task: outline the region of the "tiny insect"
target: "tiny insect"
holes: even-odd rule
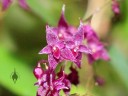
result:
[[[12,72],[11,77],[12,81],[13,79],[14,85],[16,83],[19,77],[17,71],[16,73],[16,69],[14,67],[14,72]]]

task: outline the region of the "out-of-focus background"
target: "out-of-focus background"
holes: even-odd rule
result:
[[[65,16],[69,24],[76,26],[79,26],[79,18],[82,19],[92,13],[99,6],[103,5],[106,7],[102,7],[101,12],[99,11],[94,17],[92,21],[94,29],[99,30],[98,33],[106,44],[111,58],[111,62],[100,61],[95,64],[95,71],[93,74],[100,76],[105,80],[105,84],[102,86],[97,86],[94,84],[88,84],[88,81],[94,79],[89,77],[92,73],[92,69],[87,67],[82,67],[80,73],[81,83],[77,86],[72,86],[71,94],[76,93],[81,95],[87,94],[84,96],[128,96],[128,0],[120,0],[121,16],[117,19],[114,18],[111,10],[111,4],[108,5],[104,3],[108,0],[49,0],[27,0],[27,3],[31,9],[25,10],[17,5],[18,1],[14,0],[10,7],[4,12],[0,11],[0,96],[35,96],[37,88],[34,84],[36,80],[33,74],[33,68],[35,67],[38,60],[47,58],[47,55],[38,55],[38,52],[46,45],[45,34],[45,25],[48,24],[51,26],[56,26],[60,16],[62,5],[65,4],[66,6]],[[12,77],[14,73],[14,68],[18,77],[17,82],[14,84]],[[85,15],[86,11],[88,13]]]

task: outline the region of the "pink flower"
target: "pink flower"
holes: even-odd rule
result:
[[[71,51],[72,50],[70,50],[66,48],[65,47],[64,41],[59,40],[59,39],[56,33],[55,33],[53,28],[48,26],[46,26],[46,33],[47,31],[46,36],[47,43],[48,45],[43,48],[39,53],[40,54],[48,54],[48,61],[49,61],[51,65],[50,64],[51,68],[55,69],[58,63],[64,60],[72,60],[73,61],[75,59]]]
[[[81,32],[82,30],[84,34],[84,38],[87,42],[88,49],[89,47],[91,51],[91,54],[88,54],[88,59],[90,64],[91,64],[95,61],[101,59],[105,60],[109,60],[110,59],[108,54],[105,48],[104,47],[104,46],[100,41],[96,33],[90,25],[85,25],[81,22],[80,26]]]
[[[112,11],[113,11],[115,15],[119,15],[120,13],[120,6],[118,1],[116,0],[112,0]]]
[[[61,72],[62,74],[56,78],[58,76],[56,75],[54,70],[48,67],[46,67],[46,70],[44,70],[41,68],[42,67],[38,65],[40,64],[39,62],[37,66],[34,70],[34,74],[38,80],[37,84],[36,82],[35,85],[40,86],[38,87],[37,96],[59,96],[60,89],[61,90],[70,90],[70,84],[69,80],[65,78],[65,75],[63,70],[61,70]],[[65,93],[68,94],[68,92]]]
[[[84,34],[83,29],[82,31],[80,27],[79,26],[78,30],[74,35],[70,41],[66,41],[66,48],[70,49],[72,52],[75,58],[75,61],[73,61],[79,68],[81,65],[81,63],[82,53],[89,54],[91,54],[91,49],[84,45],[83,42],[84,38]]]
[[[74,33],[78,30],[76,28],[68,24],[66,20],[64,15],[65,9],[65,5],[63,5],[61,14],[60,18],[58,22],[58,27],[56,27],[54,32],[56,32],[58,36],[59,39],[64,41],[65,40],[70,40],[72,38],[73,34],[76,34]]]
[[[3,11],[7,9],[10,5],[12,2],[12,0],[2,0],[2,9]]]
[[[88,54],[89,63],[91,64],[95,61],[101,59],[106,60],[106,61],[110,60],[110,58],[107,51],[104,47],[104,46],[100,41],[96,40],[93,38],[92,38],[87,41],[88,45],[88,47],[92,50],[92,54]]]

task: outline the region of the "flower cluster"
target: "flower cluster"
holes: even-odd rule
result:
[[[13,1],[14,0],[1,0],[2,5],[2,9],[3,11],[7,9]],[[19,6],[23,8],[24,9],[28,9],[29,8],[27,4],[26,5],[26,0],[18,0],[18,2]]]
[[[79,83],[78,76],[79,78],[76,68],[73,67],[73,64],[70,68],[71,72],[70,74],[66,74],[64,71],[65,65],[63,66],[58,74],[54,72],[57,66],[60,62],[70,61],[74,63],[78,68],[81,68],[81,64],[82,54],[86,54],[88,58],[89,63],[91,64],[95,61],[101,59],[105,60],[109,60],[109,56],[102,42],[101,42],[93,29],[90,24],[85,25],[81,20],[78,28],[71,26],[67,23],[64,16],[65,8],[63,5],[62,11],[59,22],[57,27],[51,27],[48,25],[46,25],[46,35],[47,45],[38,53],[41,54],[48,54],[48,61],[40,61],[46,64],[47,62],[48,64],[48,66],[44,71],[41,67],[39,62],[37,66],[34,70],[34,74],[38,81],[35,85],[38,85],[39,87],[37,92],[37,96],[59,96],[60,89],[61,90],[62,90],[67,94],[69,94],[71,83],[75,85],[76,85]]]
[[[61,90],[62,90],[67,94],[69,93],[70,89],[70,84],[69,80],[64,77],[67,75],[65,75],[63,70],[59,71],[61,72],[60,75],[57,76],[55,72],[55,70],[54,70],[49,67],[47,67],[46,63],[49,63],[45,60],[41,60],[43,61],[38,62],[38,64],[36,68],[34,70],[34,74],[38,81],[38,82],[34,84],[38,86],[39,86],[37,94],[37,96],[59,96],[60,89]],[[46,71],[45,69],[44,71],[41,67],[41,63],[45,64]]]

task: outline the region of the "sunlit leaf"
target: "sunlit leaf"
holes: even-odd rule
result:
[[[126,62],[128,62],[124,55],[122,53],[117,47],[113,46],[113,48],[112,46],[110,50],[111,60],[111,64],[116,71],[119,75],[123,81],[123,82],[128,89],[128,63]]]
[[[34,78],[32,70],[33,72],[33,70],[28,67],[28,64],[22,61],[21,61],[16,57],[9,53],[6,49],[6,48],[0,46],[0,81],[1,85],[8,89],[9,90],[15,93],[16,94],[18,95],[16,96],[35,96],[36,92],[36,86],[35,88],[34,84],[36,80]],[[16,72],[18,76],[18,79],[16,83],[14,85],[14,83],[11,77],[13,72],[14,72],[14,67],[16,70]]]

